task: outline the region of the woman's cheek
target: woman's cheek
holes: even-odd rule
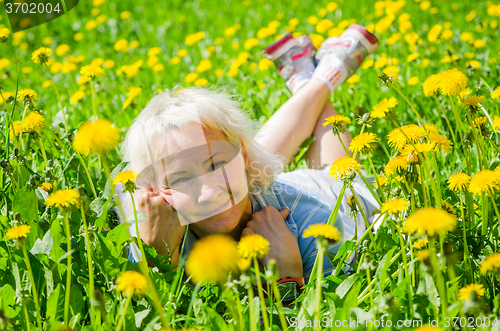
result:
[[[248,185],[246,176],[244,171],[245,167],[244,161],[242,156],[240,152],[234,159],[225,166],[226,174],[227,172],[228,183],[232,193],[234,200],[235,204],[239,203],[245,198],[248,193]]]

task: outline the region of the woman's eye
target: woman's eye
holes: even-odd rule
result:
[[[187,182],[189,180],[185,177],[184,177],[177,179],[170,184],[171,186],[172,187],[178,186],[177,187],[181,186]]]
[[[214,169],[212,170],[214,170],[219,168],[227,162],[224,161],[220,161],[215,163],[214,162],[213,167],[211,165],[210,170]]]

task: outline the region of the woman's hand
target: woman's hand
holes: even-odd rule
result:
[[[156,194],[151,188],[142,188],[141,195],[138,201],[138,209],[148,217],[147,220],[139,223],[139,230],[141,237],[148,245],[155,248],[159,254],[167,255],[168,251],[165,243],[167,244],[170,251],[172,262],[174,264],[178,264],[179,252],[179,248],[186,226],[181,226],[176,212],[171,205],[167,203],[165,199],[161,196]]]
[[[290,210],[285,208],[280,211],[270,206],[266,206],[260,211],[253,214],[251,219],[242,233],[242,236],[253,234],[260,234],[271,243],[269,252],[262,260],[265,267],[270,259],[275,259],[280,278],[289,277],[303,277],[303,271],[302,260],[297,240],[284,221],[289,216]]]

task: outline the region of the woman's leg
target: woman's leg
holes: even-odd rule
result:
[[[336,114],[334,109],[329,100],[330,90],[322,81],[312,79],[275,112],[260,130],[256,137],[258,142],[272,150],[283,154],[289,162],[297,152],[301,143],[314,134],[317,138],[311,145],[306,155],[307,160],[310,168],[315,168],[332,163],[337,157],[346,156],[338,139],[332,133],[331,128],[321,126],[325,118]],[[341,138],[347,146],[351,138],[347,131]]]

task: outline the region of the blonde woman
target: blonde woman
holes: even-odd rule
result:
[[[323,126],[324,118],[337,114],[329,100],[330,93],[356,71],[364,58],[376,50],[379,41],[362,27],[353,24],[341,37],[326,39],[317,54],[307,35],[296,39],[288,35],[266,48],[263,53],[274,62],[293,94],[260,129],[256,129],[233,98],[222,91],[202,88],[188,88],[176,91],[168,90],[155,96],[134,121],[125,138],[124,160],[130,162],[130,169],[141,172],[143,188],[137,194],[138,209],[148,218],[139,225],[140,237],[161,254],[170,253],[174,264],[178,264],[180,247],[184,245],[183,258],[187,257],[194,243],[199,239],[213,233],[225,233],[238,241],[242,236],[257,233],[270,241],[270,252],[261,262],[266,266],[269,259],[276,259],[280,278],[289,277],[300,286],[308,282],[317,251],[313,238],[302,238],[302,232],[312,224],[327,222],[343,183],[328,178],[329,167],[336,159],[345,155],[340,143],[329,128]],[[301,143],[312,135],[316,137],[305,156],[311,169],[283,172],[284,166],[298,150]],[[335,225],[346,240],[355,233],[353,219],[347,216],[347,197],[352,193],[347,189]],[[379,206],[362,182],[355,180],[354,189],[360,197],[364,213],[370,217]],[[325,276],[333,270],[330,260],[326,257],[324,265]],[[328,248],[329,252],[335,254],[342,243],[338,242]],[[340,137],[348,145],[352,136],[347,132]],[[358,235],[364,234],[364,222],[358,222]]]

